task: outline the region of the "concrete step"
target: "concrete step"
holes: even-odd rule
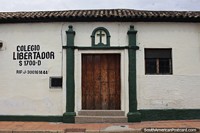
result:
[[[75,123],[127,123],[127,117],[123,116],[76,116],[75,119]]]
[[[81,116],[125,116],[125,112],[120,110],[82,110],[78,112],[78,115]]]

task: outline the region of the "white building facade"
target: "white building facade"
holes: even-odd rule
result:
[[[86,110],[119,110],[124,112],[130,122],[149,120],[184,119],[200,119],[200,107],[200,81],[200,14],[195,12],[170,12],[123,10],[83,10],[79,11],[41,12],[9,13],[0,13],[0,51],[1,64],[0,76],[0,120],[55,121],[73,123],[79,111]]]

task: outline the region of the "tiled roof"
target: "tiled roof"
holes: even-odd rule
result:
[[[0,12],[0,23],[4,23],[31,22],[61,22],[65,21],[72,22],[83,22],[98,21],[102,21],[109,22],[107,21],[116,22],[114,21],[121,22],[200,22],[200,11],[147,11],[138,10],[126,9],[105,9],[103,10],[77,10],[55,11],[48,11],[26,12]]]

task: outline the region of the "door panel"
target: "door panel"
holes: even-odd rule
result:
[[[120,85],[121,87],[120,80],[120,55],[118,54],[83,54],[82,57],[82,109],[101,110],[108,110],[110,109],[115,110],[120,109]]]

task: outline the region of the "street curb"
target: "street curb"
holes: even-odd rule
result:
[[[54,130],[2,130],[1,128],[0,133],[66,133],[62,130],[58,130],[60,131]]]
[[[65,128],[63,132],[66,133],[85,133],[86,131],[86,129],[84,128],[66,128],[66,130]]]
[[[142,133],[141,129],[133,129],[129,131],[115,131],[117,130],[110,131],[96,130],[86,130],[86,132],[84,133]]]

